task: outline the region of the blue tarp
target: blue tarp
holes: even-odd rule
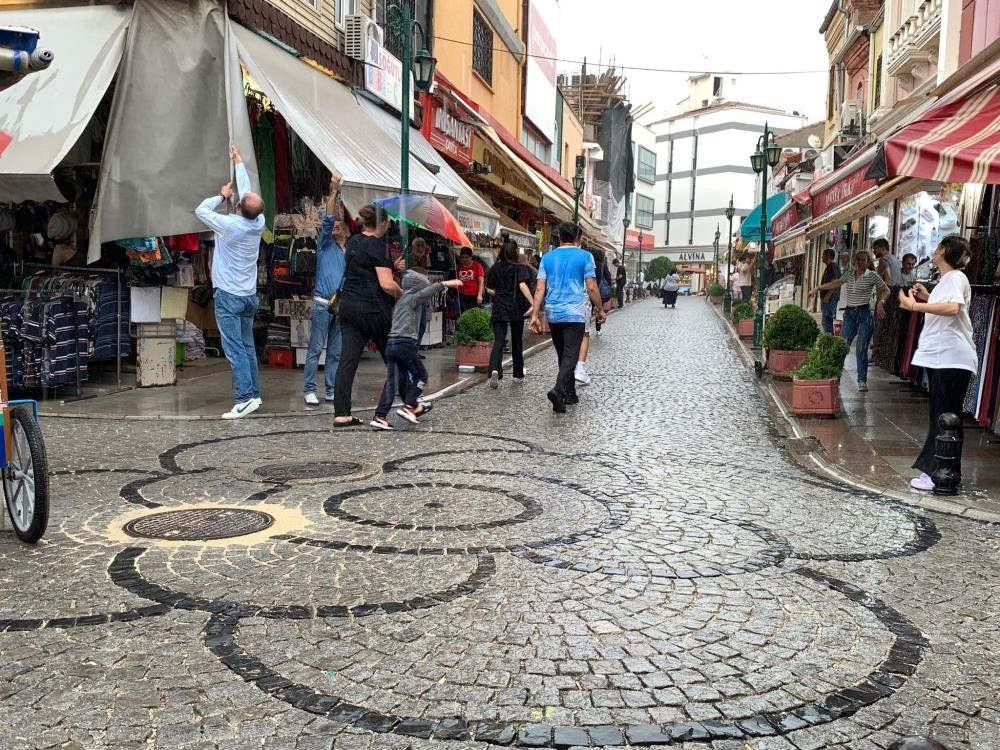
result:
[[[744,241],[753,242],[760,242],[761,204],[758,204],[743,221],[741,227],[741,237]],[[772,239],[770,227],[772,218],[787,202],[789,198],[787,193],[781,192],[767,199],[767,228],[765,242]]]

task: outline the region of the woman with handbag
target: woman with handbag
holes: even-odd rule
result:
[[[491,320],[494,331],[494,341],[490,361],[490,388],[497,389],[503,376],[502,362],[508,327],[511,334],[511,351],[513,363],[513,378],[516,383],[524,380],[523,340],[524,318],[532,312],[532,294],[529,284],[531,277],[528,267],[519,262],[519,252],[515,242],[508,238],[503,244],[498,262],[493,265],[487,275],[485,284],[486,288],[493,296],[491,308]]]

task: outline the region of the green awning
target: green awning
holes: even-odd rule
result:
[[[750,242],[760,242],[761,204],[758,204],[742,222],[740,233],[743,240]],[[782,192],[769,197],[766,202],[767,220],[765,241],[771,241],[771,221],[773,217],[787,202],[789,198],[787,193]]]

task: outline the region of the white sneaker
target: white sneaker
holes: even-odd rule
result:
[[[591,382],[591,378],[582,364],[578,364],[575,370],[575,381],[583,385],[589,385]]]
[[[866,382],[860,382],[858,385],[858,391],[861,392],[868,392],[868,387]]]
[[[234,405],[233,409],[222,415],[222,419],[229,420],[239,419],[244,417],[259,409],[262,403],[261,399],[253,398],[243,403]]]
[[[490,374],[489,381],[489,387],[492,389],[498,389],[499,385],[499,374],[496,370],[492,370]]]
[[[923,491],[933,491],[935,486],[932,478],[923,472],[920,476],[915,478],[910,481],[910,486],[915,489]]]
[[[314,406],[319,405],[319,400],[317,396],[313,391],[309,393],[305,394],[304,399],[305,403],[310,406]]]
[[[371,427],[378,430],[389,431],[395,430],[391,423],[389,423],[387,419],[383,417],[375,416],[370,422]]]

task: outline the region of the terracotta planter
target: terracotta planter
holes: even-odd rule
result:
[[[767,368],[774,378],[786,380],[791,380],[791,373],[797,370],[802,364],[808,352],[807,351],[785,350],[768,350]]]
[[[753,337],[754,331],[754,319],[744,319],[737,322],[736,327],[738,336],[742,338],[749,338]]]
[[[470,344],[457,344],[455,350],[455,359],[457,365],[473,366],[479,369],[484,369],[488,368],[493,345],[491,341],[477,342]]]
[[[838,416],[841,410],[840,384],[838,379],[813,380],[805,380],[793,379],[791,406],[793,413],[798,416],[808,416],[832,418]]]
[[[713,304],[717,305],[722,304],[723,300],[723,295],[711,295],[709,298]]]

